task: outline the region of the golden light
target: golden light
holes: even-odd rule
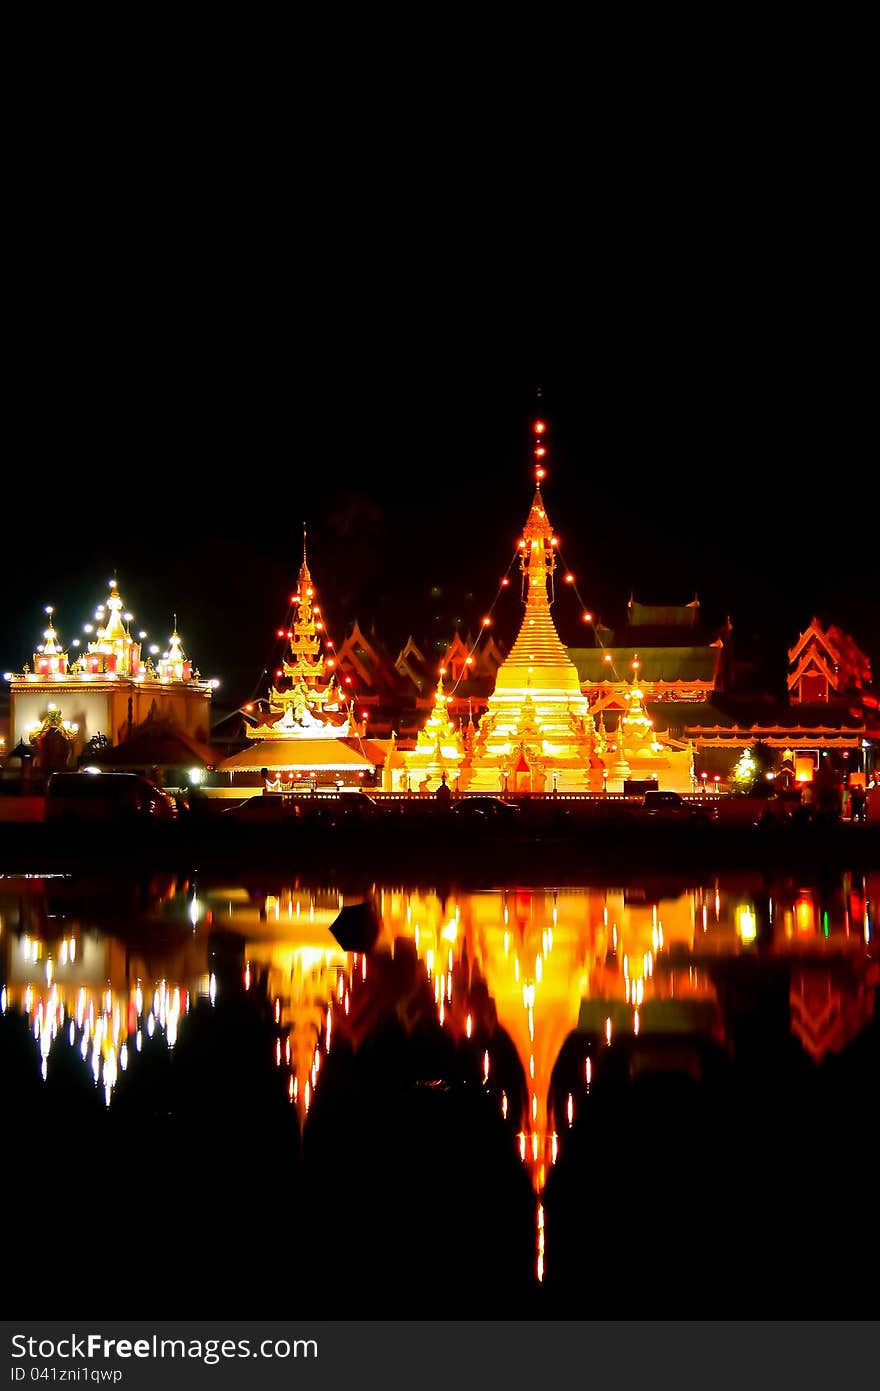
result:
[[[545,422],[539,420],[534,423],[534,432],[539,435],[545,433],[547,428]]]
[[[484,617],[482,620],[482,626],[485,627],[491,626],[492,621],[490,617]]]
[[[546,454],[546,448],[542,446],[538,446],[535,450],[535,455],[538,457],[544,457]]]
[[[613,660],[610,654],[605,654],[603,658],[603,662],[609,663]]]
[[[564,578],[565,583],[572,584],[574,583],[575,577],[572,573],[567,573]]]
[[[546,470],[540,466],[535,469],[536,477],[539,481],[546,477]]]
[[[738,934],[743,942],[751,942],[755,940],[757,935],[757,922],[755,914],[751,906],[744,904],[736,908],[735,916]]]

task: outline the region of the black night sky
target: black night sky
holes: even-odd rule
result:
[[[202,675],[220,677],[219,705],[245,701],[277,654],[275,638],[300,561],[302,521],[309,523],[309,561],[336,642],[355,618],[376,629],[394,655],[411,631],[420,640],[458,615],[476,631],[510,559],[533,492],[530,427],[539,384],[550,433],[546,505],[586,603],[611,627],[622,622],[630,591],[643,603],[685,603],[697,592],[708,624],[731,616],[736,635],[760,634],[765,655],[777,661],[814,614],[847,629],[880,667],[877,481],[873,368],[860,327],[860,247],[847,230],[794,238],[791,224],[757,226],[742,213],[693,221],[694,199],[660,216],[650,235],[619,209],[584,248],[581,263],[550,285],[544,259],[526,257],[510,277],[480,266],[488,245],[474,246],[465,276],[394,244],[350,246],[340,236],[321,251],[315,227],[295,257],[282,232],[207,240],[203,218],[181,225],[146,214],[134,234],[123,217],[97,241],[85,226],[60,250],[45,227],[22,230],[7,388],[3,669],[21,669],[44,624],[43,605],[53,602],[65,641],[79,633],[115,569],[136,624],[164,645],[173,611]],[[555,611],[562,638],[576,644],[584,633],[573,594],[561,589]],[[517,588],[511,586],[497,612],[497,634],[510,640],[518,622]]]

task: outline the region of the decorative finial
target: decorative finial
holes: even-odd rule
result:
[[[534,455],[536,460],[535,475],[537,486],[540,490],[541,481],[546,475],[546,468],[544,462],[547,454],[546,437],[547,426],[543,419],[539,418],[533,422],[533,431],[535,436]]]
[[[303,523],[303,564],[307,563],[306,547],[307,535],[307,526],[305,520]]]

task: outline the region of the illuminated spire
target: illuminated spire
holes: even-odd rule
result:
[[[106,607],[110,612],[110,616],[104,628],[99,630],[99,636],[111,643],[125,639],[127,635],[127,630],[122,616],[125,606],[119,594],[115,575],[110,582],[110,593],[106,602]]]
[[[280,735],[293,732],[301,733],[323,727],[328,733],[339,732],[341,727],[331,726],[324,715],[324,708],[337,709],[339,699],[334,674],[325,680],[325,667],[334,665],[334,659],[326,660],[323,651],[322,637],[324,625],[319,606],[314,603],[316,592],[307,561],[307,528],[303,523],[303,556],[295,592],[290,597],[294,615],[291,628],[277,630],[277,638],[287,639],[287,654],[275,674],[276,683],[283,678],[288,683],[282,688],[274,683],[270,692],[270,711],[273,717],[272,726]],[[252,737],[267,738],[266,726],[257,726]]]
[[[176,681],[189,681],[192,676],[192,662],[186,657],[183,647],[182,638],[178,631],[177,615],[173,614],[173,631],[169,641],[168,651],[163,655],[158,664],[158,672],[160,680],[167,682]]]
[[[173,615],[173,631],[169,641],[168,662],[183,662],[185,659],[183,650],[181,637],[178,631],[177,624],[177,614]]]
[[[46,676],[62,675],[66,672],[68,657],[59,640],[53,619],[54,607],[48,604],[45,611],[48,616],[48,625],[43,634],[43,641],[34,655],[34,670],[36,674]]]
[[[95,615],[98,619],[105,610],[109,610],[109,618],[96,629],[96,641],[88,643],[88,653],[100,658],[100,666],[90,665],[89,670],[94,674],[101,672],[115,676],[137,676],[141,669],[140,656],[140,643],[132,639],[127,625],[132,615],[125,613],[125,606],[118,590],[116,576],[109,581],[110,593],[105,603],[98,608]]]
[[[552,599],[558,540],[549,521],[541,490],[541,481],[546,472],[543,460],[546,456],[546,445],[541,443],[535,447],[543,450],[535,469],[536,489],[519,547],[526,608],[522,623],[513,647],[498,671],[496,691],[509,687],[531,687],[549,683],[554,687],[580,693],[578,672],[556,630],[550,611]],[[533,427],[537,440],[546,440],[546,424],[538,419]]]
[[[465,756],[465,746],[462,732],[451,720],[448,709],[450,697],[445,693],[444,682],[445,668],[441,668],[432,711],[423,728],[418,732],[416,746],[412,752],[405,755],[406,768],[418,785],[423,779],[440,778],[445,774],[456,778]]]
[[[547,425],[541,418],[532,425],[535,490],[518,549],[523,583],[524,613],[515,642],[497,670],[495,687],[461,778],[461,788],[472,791],[540,792],[544,791],[593,790],[601,790],[601,774],[595,775],[593,759],[595,732],[587,699],[582,693],[577,669],[558,634],[551,613],[558,542],[547,513],[541,486],[546,475]]]

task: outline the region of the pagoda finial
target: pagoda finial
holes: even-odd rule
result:
[[[307,540],[307,525],[305,521],[303,523],[303,564],[307,566],[307,550],[306,546]]]
[[[546,422],[538,416],[533,423],[533,430],[535,441],[533,453],[536,461],[535,466],[535,476],[538,492],[540,492],[541,481],[546,475],[545,461],[547,454],[546,434],[547,428]]]

